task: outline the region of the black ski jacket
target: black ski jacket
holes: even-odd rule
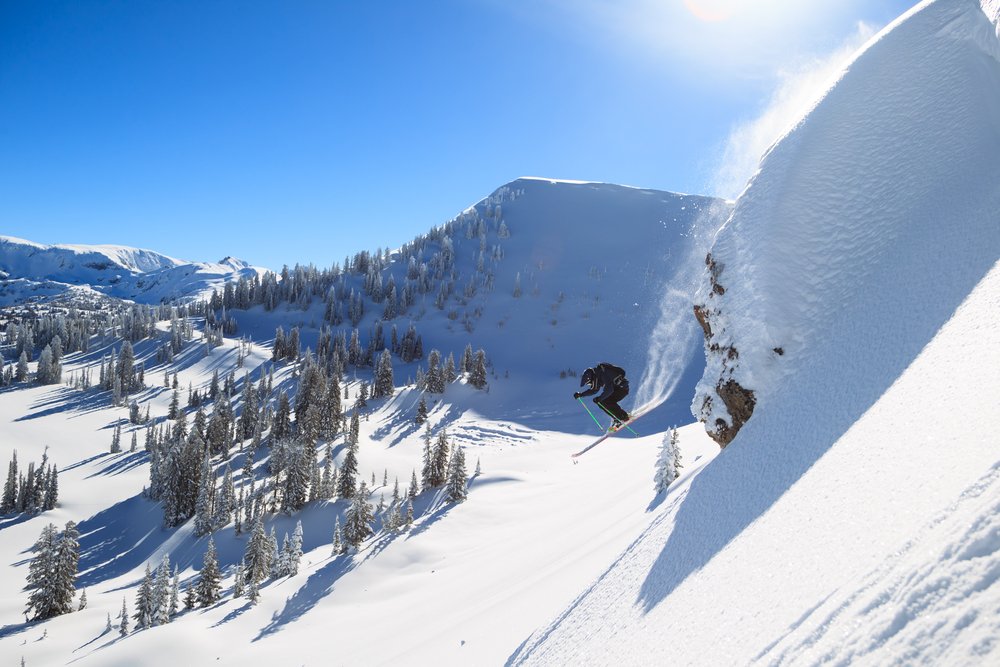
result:
[[[595,367],[595,383],[592,388],[584,392],[580,393],[580,397],[590,396],[596,393],[603,388],[603,392],[597,401],[603,401],[610,397],[613,392],[618,388],[623,388],[627,394],[629,387],[628,381],[625,375],[625,371],[621,368],[603,361]]]

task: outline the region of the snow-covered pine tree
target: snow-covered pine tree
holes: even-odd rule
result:
[[[344,552],[344,547],[342,537],[342,531],[339,518],[338,516],[335,520],[335,524],[332,539],[332,555],[336,556]]]
[[[233,591],[232,595],[234,599],[242,597],[244,595],[245,587],[245,570],[242,562],[237,564],[234,578]]]
[[[58,600],[60,596],[55,589],[50,575],[57,567],[58,534],[55,524],[50,523],[44,527],[32,550],[34,554],[30,562],[25,589],[30,590],[25,615],[33,613],[33,620],[43,620],[56,616],[60,613]]]
[[[152,606],[153,610],[152,619],[153,626],[165,624],[169,621],[170,587],[170,577],[169,556],[165,555],[160,565],[157,569],[154,579],[152,598]]]
[[[407,496],[411,501],[416,498],[419,493],[419,489],[415,469],[413,469],[411,473],[411,480],[407,495]]]
[[[200,573],[197,594],[199,605],[206,608],[220,599],[221,577],[214,540],[210,535],[203,561],[203,567]]]
[[[137,592],[135,605],[136,611],[133,617],[136,621],[136,630],[141,630],[152,626],[153,620],[153,578],[149,564],[147,562],[144,577]]]
[[[303,553],[303,541],[304,535],[301,521],[297,521],[295,529],[293,533],[286,558],[287,575],[297,575]]]
[[[271,564],[270,560],[271,556],[267,537],[264,527],[262,518],[258,517],[254,523],[244,556],[245,576],[248,583],[261,582],[269,576]]]
[[[121,445],[121,425],[116,425],[113,431],[113,435],[111,444],[109,450],[111,454],[116,454],[122,452]]]
[[[120,635],[124,637],[128,634],[129,628],[129,615],[127,607],[127,603],[125,598],[123,595],[122,609],[121,607],[120,616],[121,620],[119,630]]]
[[[345,522],[343,531],[345,543],[357,549],[361,542],[372,534],[372,525],[374,518],[371,505],[367,499],[369,493],[366,483],[362,482],[350,505],[345,514]]]
[[[206,451],[202,461],[199,479],[198,493],[195,508],[195,515],[194,532],[196,536],[203,536],[213,531],[214,523],[215,480],[208,452]]]
[[[416,425],[423,425],[427,421],[428,415],[428,410],[425,398],[422,395],[418,404],[417,411],[414,420]]]
[[[393,369],[390,350],[386,349],[381,352],[375,373],[375,377],[372,394],[372,398],[382,398],[392,396],[394,389]]]
[[[352,424],[349,436],[347,453],[338,475],[338,486],[337,493],[338,497],[348,499],[354,497],[357,481],[356,481],[358,462],[357,456],[358,446],[358,441],[354,435],[358,418],[357,411],[352,417]]]
[[[428,355],[428,370],[425,379],[428,394],[441,394],[445,392],[444,372],[441,366],[441,355],[438,350],[432,349]]]
[[[487,380],[486,357],[484,350],[481,349],[476,352],[472,370],[469,375],[469,383],[477,389],[482,390],[486,389],[488,385]]]
[[[8,472],[2,496],[0,499],[0,515],[10,514],[15,511],[17,504],[18,474],[17,454],[15,449],[12,455],[12,459],[9,464],[8,468]]]
[[[175,420],[180,413],[180,397],[178,388],[174,388],[168,410],[168,419]]]
[[[467,485],[467,477],[465,465],[465,458],[464,449],[460,446],[455,447],[448,465],[447,487],[448,497],[451,502],[460,502],[465,500],[468,494]]]
[[[679,434],[675,426],[669,430],[664,436],[659,455],[657,460],[654,481],[656,493],[664,492],[671,483],[679,476],[682,465],[679,444]]]
[[[185,609],[189,610],[194,608],[197,604],[197,596],[195,583],[191,582],[186,587],[184,601]]]
[[[425,425],[425,430],[422,438],[423,442],[422,459],[421,488],[425,489],[433,487],[433,457],[431,444],[432,442],[432,435],[429,423]]]
[[[168,621],[171,620],[174,615],[176,615],[179,609],[179,597],[180,585],[179,574],[177,566],[175,564],[173,575],[168,606]]]
[[[18,360],[15,373],[15,380],[18,382],[26,382],[29,376],[28,357],[26,352],[22,351]]]
[[[431,470],[429,480],[431,487],[439,487],[444,485],[447,480],[449,455],[449,445],[446,430],[442,430],[439,434],[431,455]]]

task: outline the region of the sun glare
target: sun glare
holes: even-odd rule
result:
[[[727,20],[732,17],[732,0],[684,0],[684,5],[692,15],[701,20],[707,22],[715,22]]]

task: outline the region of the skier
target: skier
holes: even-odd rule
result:
[[[629,392],[629,385],[624,369],[602,361],[596,367],[588,368],[582,374],[580,386],[589,385],[589,390],[574,393],[575,399],[596,394],[601,387],[604,392],[593,401],[603,409],[615,419],[610,429],[615,430],[630,419],[630,415],[619,406],[618,402],[627,396]]]

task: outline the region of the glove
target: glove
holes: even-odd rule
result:
[[[573,399],[578,399],[581,397],[581,393],[579,392],[574,392],[573,397],[575,398]]]

